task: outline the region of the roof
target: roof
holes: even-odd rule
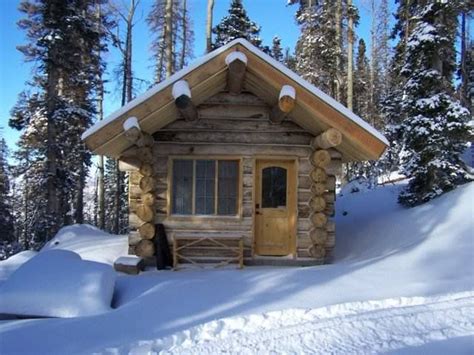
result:
[[[175,105],[171,90],[174,83],[180,80],[186,79],[191,89],[193,103],[197,106],[208,98],[226,89],[227,66],[225,60],[226,56],[234,51],[244,52],[248,59],[244,88],[272,105],[276,103],[282,86],[290,85],[296,88],[296,106],[289,116],[293,121],[311,133],[317,135],[331,127],[338,129],[343,135],[343,142],[339,148],[346,160],[359,160],[378,159],[388,145],[386,138],[374,128],[347,108],[278,62],[244,39],[237,39],[209,53],[150,89],[84,132],[82,139],[93,152],[117,158],[132,144],[124,138],[122,123],[130,116],[136,116],[144,132],[153,133],[180,117]]]

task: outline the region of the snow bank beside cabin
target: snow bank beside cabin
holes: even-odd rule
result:
[[[23,264],[30,259],[36,255],[37,255],[37,251],[26,250],[12,256],[5,260],[0,261],[0,281],[6,279],[17,269]]]
[[[111,266],[95,262],[81,260],[79,255],[69,251],[61,250],[52,250],[38,254],[17,269],[0,287],[0,314],[10,314],[27,316],[50,317],[73,317],[95,315],[109,311],[114,290],[116,275]]]
[[[128,235],[115,235],[107,233],[93,226],[84,224],[74,225],[63,227],[52,240],[51,240],[42,248],[41,252],[49,250],[54,250],[58,249],[65,250],[69,250],[79,254],[82,259],[99,262],[112,265],[118,257],[128,255]]]
[[[472,291],[474,287],[473,205],[474,183],[470,183],[417,208],[405,209],[396,204],[398,186],[387,186],[365,192],[349,193],[338,199],[336,206],[337,229],[336,258],[333,264],[307,268],[248,267],[238,271],[233,269],[170,271],[149,271],[136,276],[118,275],[114,300],[114,311],[95,316],[72,319],[53,319],[22,322],[0,322],[0,354],[94,353],[117,354],[130,352],[140,354],[155,346],[168,353],[182,349],[187,339],[201,347],[204,336],[213,345],[219,346],[219,337],[226,337],[226,344],[231,344],[229,352],[238,352],[237,339],[243,333],[248,344],[262,340],[270,352],[274,333],[280,347],[287,350],[298,341],[301,346],[296,353],[311,353],[324,348],[325,340],[331,341],[333,335],[344,336],[344,353],[364,352],[359,350],[366,339],[374,353],[382,349],[399,353],[422,353],[427,350],[438,349],[444,353],[472,353]],[[255,338],[245,332],[246,322],[254,325]],[[305,317],[326,312],[329,318],[318,320]],[[106,245],[96,241],[92,244],[99,252]],[[265,324],[271,315],[275,320]],[[324,328],[317,328],[321,320]],[[328,350],[336,343],[330,342]]]

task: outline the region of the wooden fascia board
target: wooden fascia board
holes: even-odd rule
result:
[[[171,90],[173,82],[143,102],[125,112],[119,117],[115,119],[89,136],[85,140],[86,146],[94,153],[117,157],[121,154],[117,151],[111,152],[108,150],[118,141],[124,139],[122,126],[124,121],[131,116],[137,117],[140,124],[145,130],[148,125],[146,122],[152,119],[156,121],[153,125],[159,128],[173,121],[179,117],[177,111],[173,118],[165,117],[160,117],[158,114],[161,109],[168,105],[174,105],[174,101]],[[230,52],[235,51],[235,45],[223,52],[176,80],[187,80],[191,88],[192,93],[197,87],[204,87],[209,80],[227,70],[225,62],[225,58]],[[122,143],[122,151],[131,145]],[[213,90],[209,90],[209,95],[213,94]],[[146,132],[150,134],[155,132]]]
[[[324,123],[329,126],[340,130],[343,135],[344,139],[349,139],[356,148],[361,151],[362,155],[365,159],[376,159],[380,157],[386,148],[385,144],[370,133],[313,94],[293,80],[242,46],[239,46],[239,50],[243,52],[249,60],[248,65],[248,71],[259,77],[262,80],[269,83],[277,91],[281,86],[286,84],[294,86],[296,90],[296,104],[303,108],[313,117],[317,117]]]

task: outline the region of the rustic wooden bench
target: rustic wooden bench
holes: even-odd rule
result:
[[[243,268],[243,236],[213,235],[210,233],[198,235],[175,234],[173,236],[173,269],[177,270],[181,260],[202,268],[204,264],[212,263],[216,267],[237,263],[237,268]]]

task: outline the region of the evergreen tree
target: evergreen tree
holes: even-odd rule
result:
[[[90,124],[95,112],[93,101],[95,74],[98,58],[97,54],[100,43],[99,39],[102,33],[101,26],[97,26],[95,5],[98,1],[88,0],[66,1],[52,0],[21,1],[20,9],[26,16],[18,22],[20,28],[26,30],[28,43],[17,48],[24,54],[26,61],[33,61],[37,63],[33,79],[29,84],[32,94],[21,94],[18,103],[12,111],[11,126],[23,131],[20,141],[20,159],[28,155],[31,159],[28,164],[19,163],[25,168],[40,191],[32,197],[35,222],[32,232],[39,241],[44,242],[53,235],[64,223],[83,222],[83,191],[91,156],[81,140],[81,134]]]
[[[418,1],[411,16],[413,28],[405,44],[407,49],[402,74],[406,80],[404,87],[405,98],[402,105],[405,115],[402,125],[404,150],[402,172],[411,179],[408,186],[399,196],[399,201],[405,205],[412,206],[428,201],[464,182],[468,179],[465,165],[459,156],[464,150],[470,134],[468,125],[469,113],[453,96],[454,92],[452,81],[454,72],[456,68],[455,39],[458,23],[457,19],[458,11],[456,2],[446,2]]]
[[[370,98],[369,97],[369,93],[370,71],[369,62],[366,55],[366,45],[364,40],[360,38],[358,45],[358,51],[356,57],[356,66],[355,75],[354,90],[357,94],[354,100],[354,112],[358,115],[363,118],[368,122],[370,118],[369,107],[368,107]]]
[[[11,243],[14,239],[14,228],[10,195],[10,173],[8,163],[8,151],[5,139],[0,136],[0,232],[1,230],[0,242],[6,242]]]
[[[281,38],[277,36],[274,36],[272,41],[272,45],[271,49],[270,54],[273,58],[279,62],[284,62],[284,59],[283,50],[281,46]]]
[[[216,36],[213,45],[214,49],[222,46],[238,38],[244,38],[254,45],[258,47],[262,48],[262,41],[259,35],[261,28],[254,22],[250,20],[243,5],[242,0],[232,0],[228,13],[213,30],[213,32]]]
[[[105,229],[111,233],[120,234],[126,233],[128,230],[128,215],[127,184],[127,180],[124,173],[117,174],[118,169],[116,160],[107,158],[106,163],[105,183],[104,181],[105,189],[105,205],[109,207],[105,211]],[[117,197],[119,198],[118,205],[117,204]]]
[[[317,2],[315,1],[310,4],[304,5],[300,2],[300,9],[297,13],[297,21],[300,25],[301,29],[301,33],[296,46],[296,71],[305,79],[333,97],[338,97],[341,89],[342,75],[340,65],[344,61],[342,57],[342,41],[338,42],[336,19],[335,2],[331,1],[325,1]]]

